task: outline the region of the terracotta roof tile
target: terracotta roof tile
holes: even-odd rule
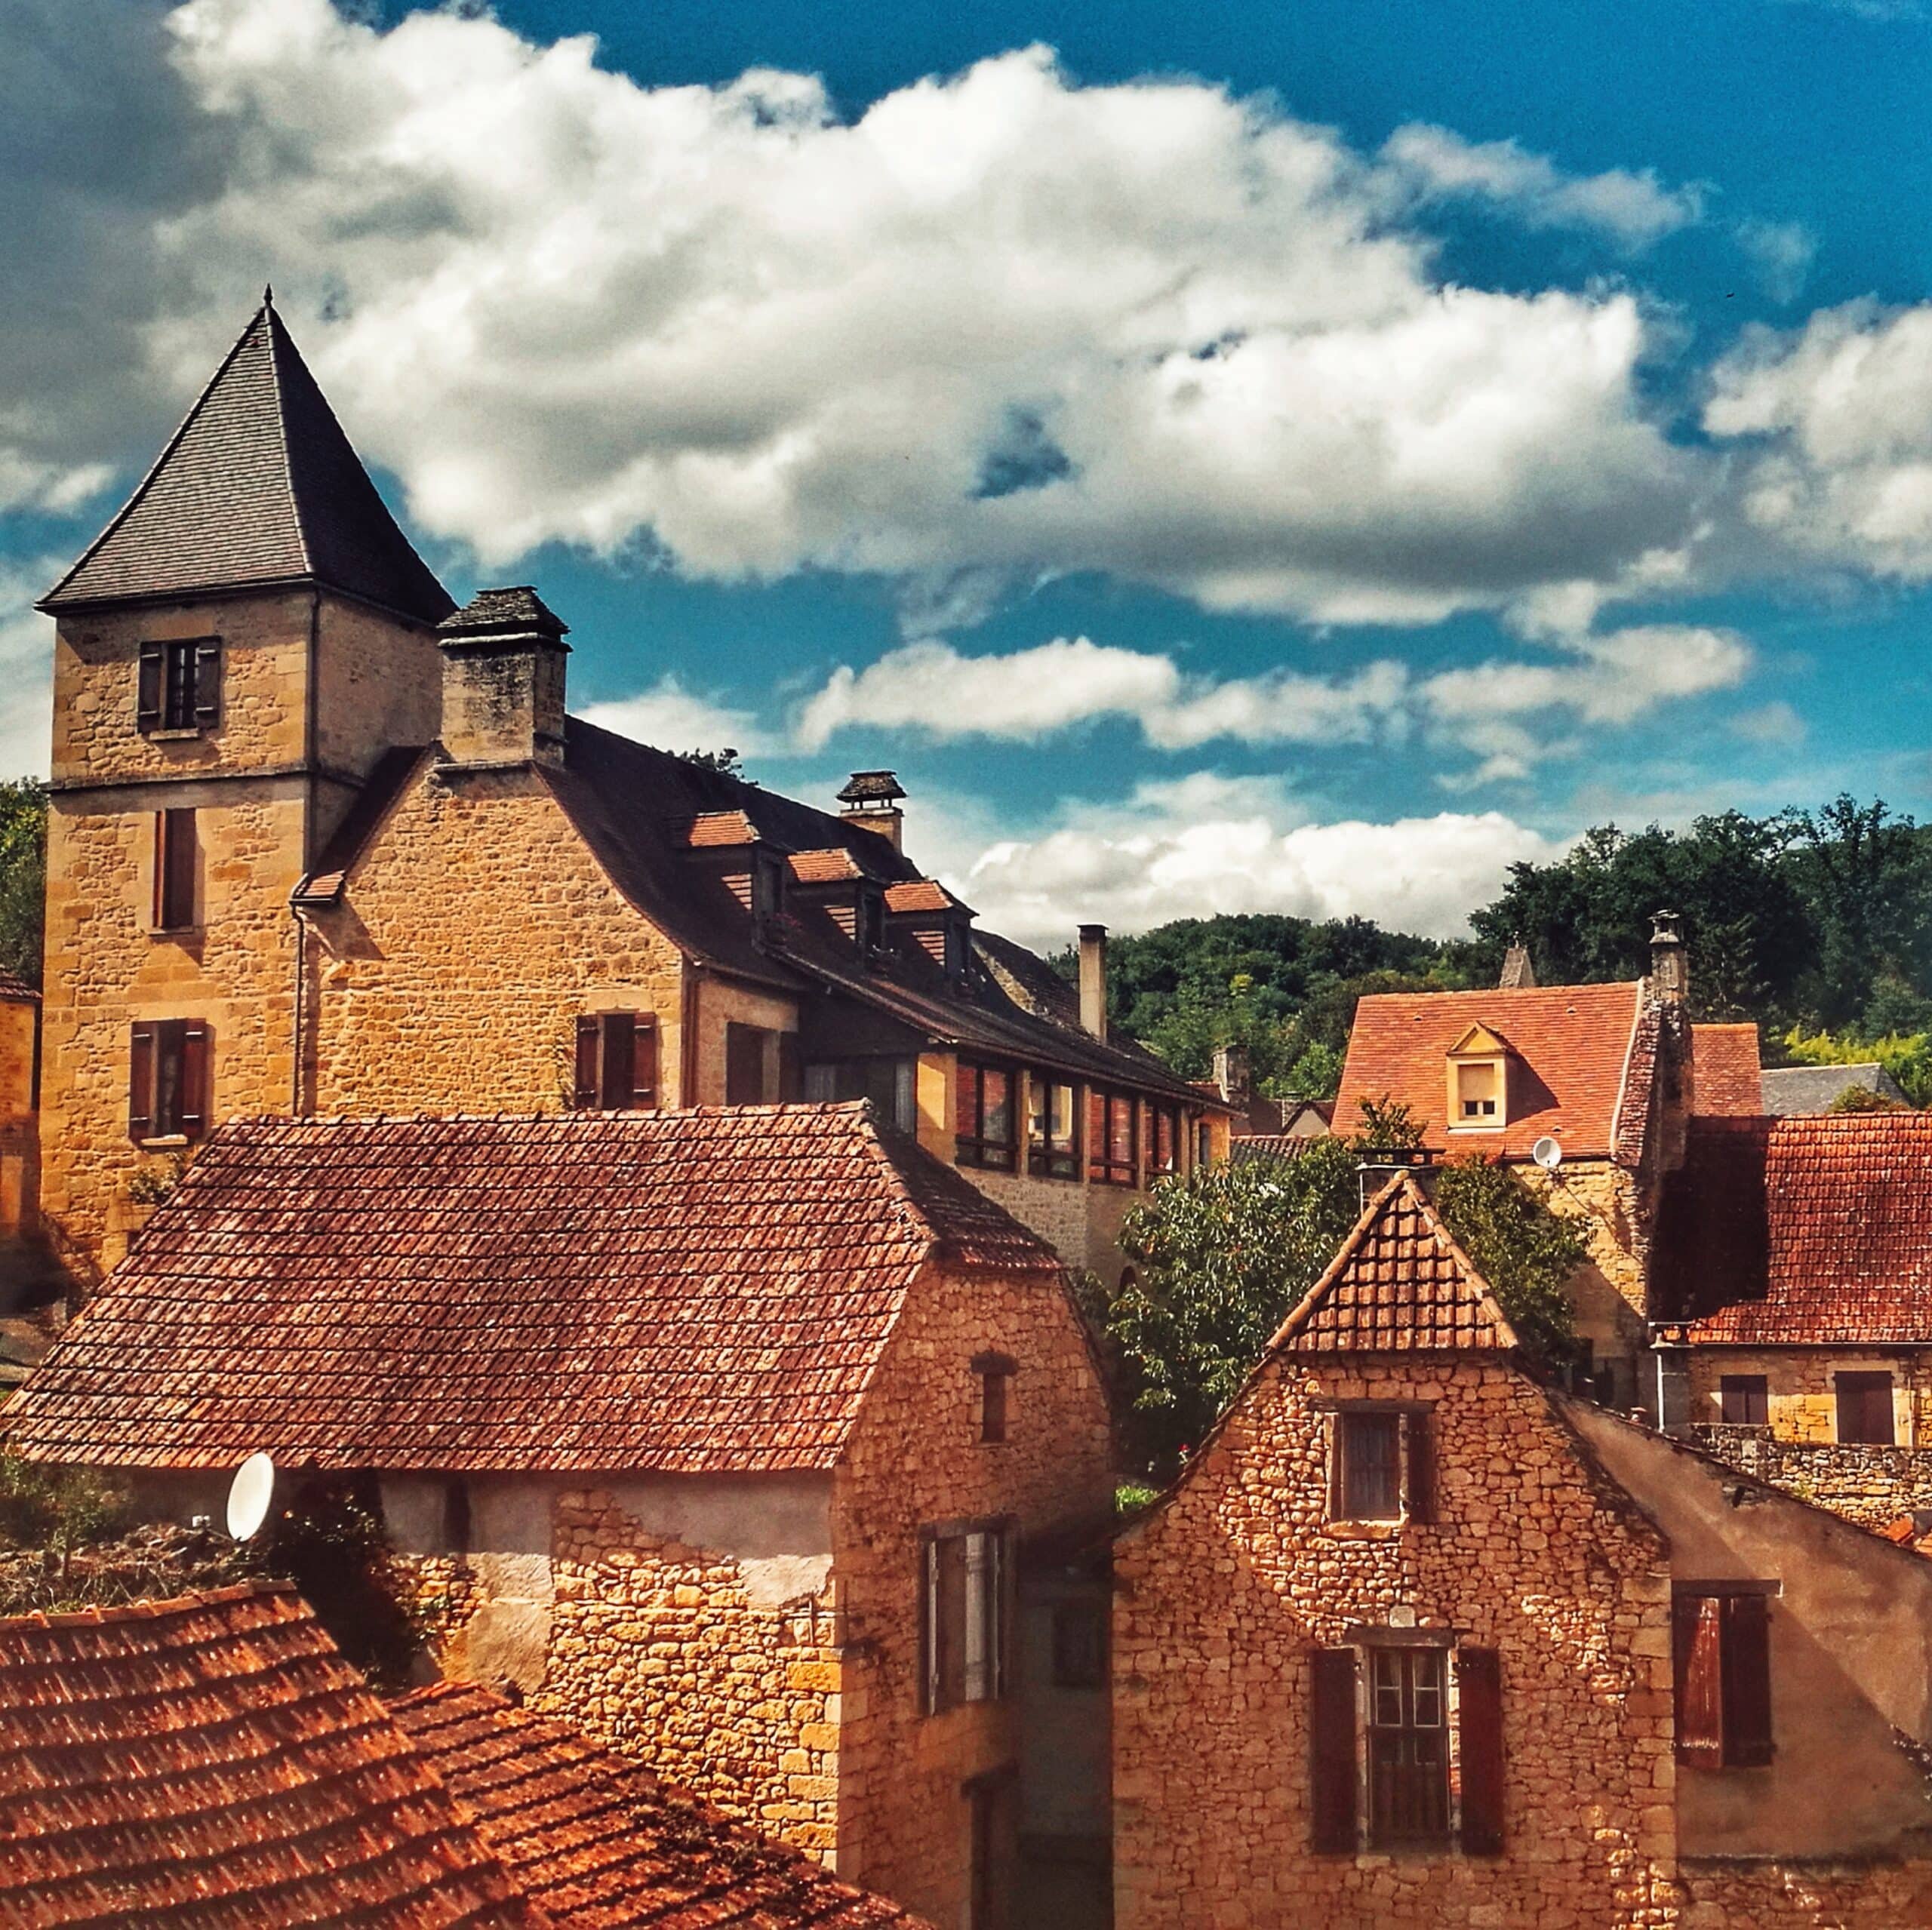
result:
[[[863,1930],[878,1925],[916,1930],[923,1923],[887,1900],[844,1885],[797,1851],[737,1822],[560,1724],[529,1714],[487,1691],[466,1685],[442,1684],[411,1694],[392,1706],[394,1717],[506,1864],[523,1893],[545,1907],[558,1923],[595,1930],[707,1930],[731,1925],[761,1930],[816,1925],[818,1930]]]
[[[1734,1117],[1755,1117],[1764,1111],[1761,1080],[1758,1032],[1755,1024],[1700,1024],[1692,1026],[1694,1111],[1700,1114]]]
[[[1660,1206],[1655,1268],[1660,1304],[1681,1316],[1710,1312],[1693,1330],[1696,1341],[1751,1345],[1912,1343],[1932,1341],[1932,1115],[1910,1111],[1774,1120],[1692,1119],[1684,1167],[1667,1177]]]
[[[888,910],[894,913],[942,912],[955,908],[959,902],[941,884],[928,878],[890,886],[884,894]]]
[[[193,1597],[87,1613],[0,1621],[0,1920],[14,1930],[139,1924],[162,1930],[251,1930],[251,1926],[326,1924],[354,1930],[544,1930],[552,1919],[522,1898],[498,1858],[292,1590],[248,1585]]]
[[[730,848],[758,842],[758,831],[743,810],[722,810],[699,813],[682,827],[682,842],[691,848]]]
[[[827,1468],[835,1461],[912,1281],[932,1257],[1029,1274],[1057,1294],[1063,1277],[1051,1249],[950,1169],[874,1123],[864,1103],[524,1118],[236,1121],[215,1134],[126,1261],[0,1414],[0,1428],[29,1456],[109,1466],[229,1467],[259,1446],[290,1464],[509,1470],[536,1467],[694,1472]]]
[[[42,602],[46,610],[284,582],[316,582],[432,624],[448,615],[454,604],[391,516],[273,308],[266,304],[252,318],[146,478],[86,552]]]
[[[0,1002],[38,1003],[42,994],[36,989],[11,972],[0,969]]]
[[[1506,1158],[1525,1158],[1537,1138],[1555,1136],[1568,1157],[1612,1157],[1631,1165],[1641,1159],[1658,1045],[1658,1010],[1641,982],[1368,996],[1358,1003],[1335,1115],[1346,1123],[1358,1119],[1361,1102],[1392,1098],[1410,1106],[1430,1145],[1449,1148],[1465,1143]],[[1512,1068],[1509,1122],[1500,1133],[1451,1133],[1447,1116],[1447,1055],[1472,1024],[1482,1024],[1503,1034],[1518,1058]]]
[[[1397,1352],[1513,1349],[1518,1340],[1484,1280],[1458,1246],[1408,1174],[1398,1174],[1371,1203],[1325,1272],[1291,1314],[1272,1345],[1289,1352]]]
[[[793,854],[789,861],[792,876],[802,884],[834,883],[858,879],[866,876],[848,850],[841,848],[804,851]]]

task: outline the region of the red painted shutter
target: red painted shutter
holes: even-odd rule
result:
[[[1407,1454],[1406,1472],[1407,1490],[1404,1498],[1407,1516],[1414,1523],[1432,1525],[1437,1520],[1435,1501],[1436,1471],[1432,1412],[1425,1407],[1408,1409],[1404,1417]]]
[[[157,644],[140,646],[137,675],[137,728],[143,731],[157,729],[161,725],[164,672],[163,647]]]
[[[198,1139],[205,1134],[211,1104],[211,1040],[209,1027],[202,1021],[183,1021],[180,1032],[180,1073],[177,1131],[191,1140]]]
[[[154,1079],[154,1030],[151,1024],[137,1023],[131,1028],[128,1132],[131,1139],[138,1141],[152,1137]]]
[[[1358,1660],[1352,1649],[1321,1649],[1312,1652],[1310,1703],[1311,1846],[1318,1854],[1353,1854],[1358,1847],[1355,1687]]]
[[[598,1086],[601,1029],[600,1020],[595,1016],[583,1016],[577,1020],[573,1103],[577,1108],[592,1109],[598,1105]]]
[[[1465,1648],[1457,1652],[1462,1789],[1462,1847],[1471,1855],[1498,1855],[1503,1847],[1503,1745],[1499,1652],[1491,1648]]]
[[[1767,1599],[1761,1594],[1740,1594],[1722,1598],[1721,1643],[1724,1759],[1726,1766],[1760,1766],[1773,1759]]]
[[[632,1086],[629,1103],[635,1108],[645,1111],[657,1108],[659,1080],[659,1042],[654,1015],[640,1015],[635,1019],[633,1039]]]
[[[1687,1594],[1677,1596],[1673,1604],[1673,1653],[1677,1721],[1676,1753],[1679,1760],[1710,1768],[1721,1767],[1724,1759],[1721,1656],[1721,1603],[1718,1598]]]
[[[598,1104],[606,1110],[626,1110],[632,1103],[635,1079],[635,1017],[629,1013],[609,1013],[602,1018],[602,1047]]]
[[[195,656],[194,715],[196,724],[202,727],[211,727],[219,719],[221,653],[220,644],[210,643],[198,646]]]

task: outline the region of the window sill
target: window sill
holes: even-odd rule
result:
[[[181,942],[201,939],[205,936],[205,927],[201,924],[179,926],[152,927],[150,932],[151,937],[158,941]]]
[[[166,742],[191,741],[200,739],[209,734],[207,729],[199,727],[189,727],[150,730],[143,733],[149,741]]]
[[[184,1150],[192,1143],[186,1135],[169,1135],[142,1138],[134,1142],[140,1150],[146,1151]]]
[[[1324,1537],[1337,1541],[1379,1541],[1394,1539],[1411,1525],[1406,1517],[1384,1520],[1331,1520],[1321,1524],[1319,1532]]]

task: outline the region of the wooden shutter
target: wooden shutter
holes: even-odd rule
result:
[[[590,1109],[596,1108],[598,1099],[598,1075],[601,1029],[600,1020],[595,1016],[583,1016],[577,1020],[574,1089],[574,1105],[579,1108]]]
[[[130,1138],[138,1142],[153,1136],[152,1116],[155,1067],[154,1028],[151,1024],[137,1022],[131,1028],[128,1132]]]
[[[996,1696],[998,1672],[1000,1580],[998,1534],[988,1531],[975,1531],[958,1538],[964,1551],[966,1640],[963,1669],[963,1700],[971,1702],[992,1700]]]
[[[938,1707],[937,1648],[936,1637],[937,1614],[937,1542],[930,1536],[921,1538],[919,1548],[918,1603],[918,1704],[921,1714],[934,1713]]]
[[[191,1140],[199,1139],[205,1131],[211,1105],[211,1042],[209,1027],[200,1020],[183,1022],[179,1036],[180,1065],[177,1131]]]
[[[1769,1763],[1773,1758],[1767,1600],[1763,1594],[1730,1595],[1721,1599],[1721,1642],[1724,1766],[1758,1766]]]
[[[1463,1852],[1472,1855],[1498,1855],[1503,1847],[1503,1747],[1499,1652],[1493,1649],[1472,1647],[1457,1650],[1455,1662],[1458,1690],[1462,1805],[1461,1836]]]
[[[161,725],[165,669],[164,647],[158,644],[149,644],[140,646],[137,673],[137,728],[143,732],[156,729]]]
[[[944,1710],[962,1701],[965,1688],[965,1630],[967,1580],[967,1541],[964,1535],[953,1535],[937,1538],[934,1544],[935,1552],[933,1677],[935,1686],[934,1707]]]
[[[1426,1525],[1436,1522],[1436,1470],[1432,1411],[1426,1407],[1408,1409],[1404,1415],[1407,1452],[1404,1503],[1407,1515],[1411,1522]]]
[[[218,643],[205,643],[197,647],[194,655],[194,717],[197,727],[211,727],[219,720],[221,651]]]
[[[625,1110],[632,1104],[635,1080],[636,1019],[632,1013],[617,1012],[603,1014],[598,1104],[607,1110]]]
[[[1312,1652],[1309,1709],[1311,1758],[1311,1846],[1317,1854],[1353,1854],[1358,1847],[1357,1772],[1355,1738],[1357,1658],[1352,1649],[1318,1649]]]
[[[635,1016],[633,1031],[632,1087],[629,1102],[635,1109],[649,1110],[657,1108],[659,1079],[659,1042],[654,1015],[645,1014]]]
[[[1722,1767],[1724,1757],[1723,1710],[1721,1600],[1717,1597],[1683,1593],[1673,1602],[1673,1654],[1677,1721],[1676,1753],[1679,1761],[1709,1768]]]

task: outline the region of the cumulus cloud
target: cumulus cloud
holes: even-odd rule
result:
[[[1596,231],[1627,250],[1638,250],[1702,219],[1706,195],[1697,185],[1667,187],[1652,171],[1612,170],[1592,175],[1572,175],[1512,140],[1473,143],[1445,128],[1412,123],[1396,130],[1383,148],[1383,160],[1407,179],[1418,198],[1426,200],[1473,200],[1491,202],[1531,229],[1577,228]]]
[[[1279,786],[1264,779],[1230,780],[1202,773],[1174,785],[1143,785],[1124,807],[1072,807],[1063,822],[1028,839],[998,838],[973,854],[945,854],[935,866],[992,927],[1039,946],[1058,946],[1069,940],[1075,920],[1097,920],[1122,931],[1140,930],[1174,918],[1224,912],[1282,911],[1317,918],[1363,914],[1401,929],[1446,937],[1465,933],[1467,911],[1496,896],[1512,862],[1547,862],[1561,847],[1500,813],[1449,813],[1388,822],[1312,822]]]
[[[687,689],[675,673],[666,673],[654,687],[626,698],[596,702],[582,707],[586,721],[644,743],[678,751],[735,749],[746,755],[774,749],[774,742],[749,711]]]
[[[1801,290],[1817,252],[1817,238],[1801,222],[1778,223],[1749,217],[1737,223],[1732,231],[1738,246],[1752,265],[1765,293],[1774,301],[1783,305],[1794,301]]]
[[[0,564],[0,779],[45,776],[49,769],[54,638],[53,623],[33,610],[33,602],[57,576],[62,565],[52,558],[43,558]]]
[[[552,539],[728,581],[814,567],[886,574],[921,612],[983,609],[1001,585],[1084,570],[1161,586],[1207,604],[1346,621],[1424,622],[1571,579],[1613,583],[1644,552],[1678,540],[1708,467],[1654,418],[1635,376],[1649,343],[1641,305],[1627,292],[1503,293],[1441,283],[1427,234],[1391,217],[1396,172],[1269,104],[1189,81],[1079,87],[1036,48],[901,88],[846,121],[812,78],[755,71],[726,86],[650,88],[598,67],[588,38],[537,46],[488,17],[417,11],[386,31],[346,18],[323,0],[191,0],[165,19],[171,60],[142,112],[166,183],[106,230],[137,301],[135,367],[185,396],[220,352],[210,318],[238,316],[271,276],[320,375],[365,450],[401,478],[417,525],[497,566]],[[72,369],[0,419],[0,441],[28,465],[74,459]],[[1552,204],[1630,236],[1667,220],[1673,192],[1633,177],[1563,186]],[[63,31],[85,52],[144,8],[70,0]],[[78,438],[85,460],[128,457],[127,412]]]
[[[1703,423],[1712,436],[1739,441],[1737,509],[1746,528],[1764,543],[1818,563],[1857,568],[1912,582],[1932,579],[1932,303],[1892,310],[1862,302],[1817,313],[1795,332],[1754,328],[1714,370]]]

